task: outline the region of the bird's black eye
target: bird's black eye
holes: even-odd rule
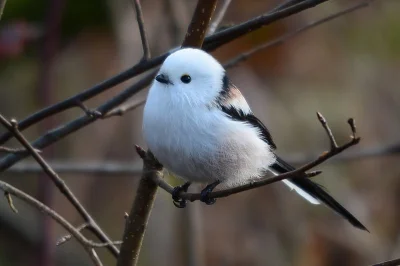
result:
[[[191,77],[188,75],[186,74],[181,76],[181,81],[186,84],[190,83],[191,81]]]

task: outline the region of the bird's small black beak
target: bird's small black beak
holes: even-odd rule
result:
[[[172,82],[170,81],[168,76],[164,74],[161,74],[157,75],[155,79],[159,82],[165,84],[172,84]]]

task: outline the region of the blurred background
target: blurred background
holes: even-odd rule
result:
[[[169,194],[159,189],[140,257],[140,265],[221,265],[322,266],[345,265],[368,265],[400,256],[400,167],[398,155],[368,156],[363,155],[400,143],[400,1],[380,0],[367,7],[320,26],[287,41],[282,45],[261,51],[249,60],[229,70],[232,81],[240,87],[256,115],[269,127],[282,157],[298,165],[328,149],[328,139],[315,114],[318,110],[326,117],[339,143],[347,142],[350,132],[346,119],[353,117],[362,140],[360,144],[317,168],[325,172],[315,179],[326,188],[372,232],[362,232],[325,207],[311,205],[279,183],[220,199],[212,207],[195,202],[185,209],[175,209]],[[49,0],[45,1],[9,0],[0,24],[0,114],[20,120],[32,113],[82,91],[134,65],[142,56],[141,43],[133,6],[129,0]],[[114,165],[126,166],[131,173],[59,173],[112,239],[121,240],[124,226],[124,214],[131,206],[140,174],[141,161],[134,151],[134,144],[145,146],[141,133],[142,106],[122,116],[98,121],[45,149],[42,154],[53,165],[78,164],[84,167]],[[17,199],[13,201],[19,213],[12,213],[5,199],[0,199],[0,266],[35,265],[92,265],[87,254],[74,239],[57,248],[54,243],[66,233],[59,225]],[[145,24],[153,57],[163,53],[181,43],[196,4],[196,0],[142,0]],[[344,8],[357,1],[335,0],[266,27],[218,49],[213,53],[222,63],[251,48]],[[76,225],[83,223],[78,214],[42,172],[22,170],[36,164],[27,159],[1,175],[1,179],[12,184],[49,205]],[[239,23],[266,12],[281,2],[276,0],[262,1],[233,0],[221,25]],[[48,130],[83,114],[76,108],[50,118],[23,132],[31,141]],[[134,82],[130,80],[87,102],[88,106],[94,108]],[[115,261],[104,248],[97,250],[105,265],[114,265]],[[147,89],[134,96],[132,101],[141,101],[146,95]],[[170,178],[169,183],[176,185],[182,181]],[[9,141],[6,146],[17,146],[17,142]]]

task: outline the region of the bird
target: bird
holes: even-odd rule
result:
[[[214,204],[216,200],[208,196],[217,187],[231,187],[244,184],[263,177],[269,172],[276,175],[295,170],[293,166],[287,163],[276,154],[276,146],[268,129],[254,114],[237,86],[233,84],[224,68],[212,55],[198,48],[183,48],[171,53],[164,61],[149,90],[143,112],[142,130],[144,139],[149,149],[160,163],[175,175],[184,179],[187,182],[174,188],[172,195],[175,206],[182,208],[186,206],[186,201],[178,196],[183,191],[187,191],[192,182],[209,184],[201,191],[200,200],[209,205]],[[332,209],[357,228],[368,231],[364,225],[330,195],[322,186],[308,178],[292,178],[282,182],[312,204],[323,203]]]

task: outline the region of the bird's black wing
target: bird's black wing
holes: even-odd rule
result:
[[[222,89],[218,98],[217,103],[220,109],[233,120],[244,122],[249,124],[258,129],[261,137],[264,141],[270,145],[271,149],[276,149],[276,146],[269,131],[266,127],[251,111],[246,113],[245,113],[241,107],[245,107],[250,110],[248,106],[240,92],[236,86],[232,83],[231,83],[228,78],[226,74],[223,79]],[[234,104],[234,97],[241,97],[243,100],[243,104],[247,106],[238,106]]]

